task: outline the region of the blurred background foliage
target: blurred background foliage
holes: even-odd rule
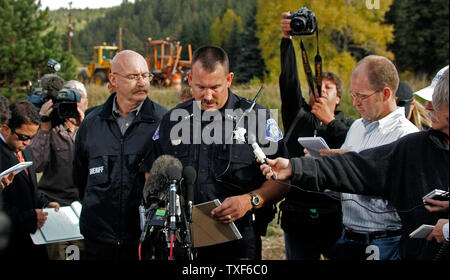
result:
[[[369,54],[384,55],[393,60],[400,71],[402,80],[408,82],[414,90],[426,85],[438,70],[448,64],[449,38],[448,0],[387,0],[379,1],[380,9],[369,9],[365,0],[284,0],[248,0],[244,1],[232,0],[219,1],[203,0],[136,0],[133,4],[125,0],[120,6],[98,9],[72,9],[72,19],[74,30],[71,52],[67,51],[68,8],[51,11],[39,9],[39,1],[27,0],[0,0],[0,92],[12,101],[26,97],[30,81],[34,81],[47,72],[46,63],[51,57],[62,64],[61,74],[65,80],[76,78],[78,66],[91,60],[93,46],[105,43],[118,45],[119,27],[122,28],[122,41],[125,49],[132,49],[144,54],[148,36],[155,40],[169,38],[180,41],[183,46],[191,44],[193,49],[206,44],[215,44],[221,46],[229,53],[231,70],[235,73],[235,83],[244,85],[277,84],[280,71],[279,47],[281,36],[279,22],[283,11],[296,11],[304,5],[314,11],[319,23],[319,44],[324,70],[335,72],[343,79],[344,90],[348,90],[350,73],[358,60]],[[310,63],[313,64],[317,46],[316,36],[301,36],[308,52]],[[294,37],[302,87],[306,84],[299,53],[299,37]],[[187,57],[187,48],[183,48],[182,57]]]

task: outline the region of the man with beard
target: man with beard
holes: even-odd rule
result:
[[[81,198],[83,208],[80,219],[80,230],[84,237],[85,243],[85,253],[87,259],[121,259],[138,260],[139,222],[138,207],[142,197],[142,190],[145,181],[144,174],[139,172],[139,166],[145,155],[150,144],[151,138],[155,131],[162,116],[167,110],[147,97],[152,76],[145,60],[140,54],[130,50],[124,50],[116,55],[111,64],[110,82],[115,90],[103,105],[95,109],[88,115],[80,126],[76,138],[73,176]]]

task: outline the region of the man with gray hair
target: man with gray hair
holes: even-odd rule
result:
[[[52,125],[50,116],[53,111],[53,102],[51,99],[42,105],[39,113],[42,121],[38,132],[30,145],[33,153],[35,169],[39,172],[44,172],[38,184],[38,189],[43,193],[53,200],[58,202],[62,206],[69,206],[72,202],[80,200],[78,191],[72,179],[72,165],[74,154],[75,136],[79,126],[84,118],[84,113],[88,105],[87,92],[85,87],[81,82],[74,80],[65,82],[64,87],[75,89],[81,94],[81,98],[77,105],[79,117],[65,119],[60,125]],[[65,260],[65,248],[70,245],[77,245],[81,250],[83,247],[82,241],[68,241],[70,242],[52,243],[47,245],[49,259],[54,260]]]
[[[299,185],[310,190],[323,191],[325,188],[340,192],[380,196],[387,200],[394,207],[401,218],[402,228],[402,236],[400,244],[400,259],[432,259],[436,255],[441,246],[434,240],[412,238],[408,235],[423,224],[444,226],[446,218],[448,224],[448,213],[427,211],[424,207],[424,196],[435,189],[448,191],[449,173],[449,137],[448,68],[437,83],[432,98],[427,107],[432,117],[432,129],[410,134],[390,144],[366,150],[359,153],[353,152],[318,158],[300,158],[267,160],[268,165],[263,165],[261,169],[268,180],[274,174],[278,180],[290,179],[292,184]],[[425,198],[426,203],[431,202]],[[431,235],[428,239],[436,236]]]
[[[87,110],[88,106],[88,98],[87,91],[83,83],[80,82],[76,80],[70,80],[65,83],[64,87],[75,89],[79,91],[81,95],[81,99],[79,103],[78,102],[78,107],[84,112]]]

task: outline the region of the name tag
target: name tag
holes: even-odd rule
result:
[[[101,173],[103,173],[104,169],[104,167],[102,166],[98,166],[100,167],[96,167],[90,168],[90,170],[89,175],[93,175]]]

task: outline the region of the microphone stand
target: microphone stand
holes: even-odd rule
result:
[[[141,257],[141,255],[142,245],[145,240],[150,222],[154,215],[156,211],[156,209],[151,208],[147,210],[146,213],[145,218],[146,216],[145,222],[142,233],[141,234],[139,242],[139,252],[138,250],[139,256],[139,260],[143,259]]]
[[[192,221],[192,217],[189,218],[189,220],[186,216],[186,210],[183,206],[181,211],[182,215],[182,217],[185,227],[185,244],[182,246],[186,248],[186,251],[188,259],[189,260],[193,260],[193,249],[191,227]]]

